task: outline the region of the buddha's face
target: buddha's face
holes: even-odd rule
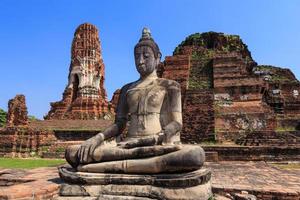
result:
[[[159,58],[155,58],[154,53],[151,47],[147,46],[141,46],[135,49],[135,51],[134,56],[135,54],[135,63],[137,70],[140,74],[143,77],[148,75],[152,73],[156,68],[159,62]]]

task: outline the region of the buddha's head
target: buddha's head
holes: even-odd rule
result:
[[[161,55],[158,45],[155,42],[151,36],[150,30],[148,28],[144,28],[142,33],[142,37],[136,45],[134,49],[135,62],[137,70],[140,74],[143,77],[147,76],[153,72],[154,71],[155,71],[160,61]]]

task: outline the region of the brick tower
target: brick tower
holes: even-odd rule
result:
[[[107,95],[104,86],[104,63],[103,63],[98,29],[93,25],[88,23],[84,23],[77,28],[75,32],[72,44],[70,69],[69,70],[68,83],[63,94],[63,99],[58,102],[51,103],[51,109],[45,119],[102,119],[110,116],[109,104],[107,100]]]

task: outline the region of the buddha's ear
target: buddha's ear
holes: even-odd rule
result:
[[[158,53],[158,55],[156,59],[156,66],[157,64],[157,67],[160,62],[161,57],[161,53]]]
[[[156,66],[158,66],[160,62],[160,57],[156,58]]]

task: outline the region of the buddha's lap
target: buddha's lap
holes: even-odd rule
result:
[[[91,162],[101,162],[122,160],[131,159],[151,158],[160,157],[166,161],[173,162],[174,165],[180,165],[181,163],[188,164],[185,162],[190,162],[194,165],[202,166],[205,160],[205,155],[204,151],[200,146],[186,145],[181,146],[177,145],[159,145],[144,147],[138,147],[130,149],[125,149],[118,146],[110,146],[102,145],[97,147],[93,153],[93,154],[89,156]],[[79,160],[77,152],[81,145],[74,145],[68,147],[66,151],[66,158],[70,164],[76,163],[76,165],[79,164]]]

